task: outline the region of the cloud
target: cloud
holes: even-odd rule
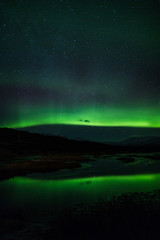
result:
[[[79,121],[89,123],[91,121],[89,120],[84,120],[80,119]]]

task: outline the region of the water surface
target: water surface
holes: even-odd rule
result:
[[[159,161],[150,159],[146,160],[142,155],[141,157],[134,156],[136,160],[126,164],[126,161],[117,160],[115,156],[107,157],[108,161],[104,156],[98,161],[89,162],[83,165],[83,167],[75,170],[62,170],[54,173],[38,174],[34,174],[24,177],[17,177],[0,182],[1,203],[0,208],[1,214],[13,214],[19,211],[29,217],[41,215],[48,211],[55,213],[73,205],[91,203],[103,200],[109,200],[114,196],[129,192],[146,192],[158,189],[160,189],[160,166]]]

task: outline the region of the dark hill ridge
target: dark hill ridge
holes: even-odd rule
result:
[[[54,125],[42,125],[30,127],[25,127],[18,130],[26,130],[30,132],[37,133],[45,134],[49,135],[60,136],[64,137],[68,139],[78,139],[92,141],[105,143],[110,142],[119,142],[134,137],[149,137],[147,136],[156,137],[160,137],[160,128],[155,128],[133,127],[113,127],[93,126],[71,125],[67,125],[58,124]]]
[[[21,131],[14,129],[4,128],[0,128],[0,141],[1,147],[6,145],[8,144],[13,147],[20,149],[37,150],[40,152],[47,151],[63,151],[61,152],[69,151],[73,152],[78,151],[83,151],[87,150],[90,151],[103,150],[107,148],[106,144],[87,141],[84,141],[69,139],[63,137],[55,136],[51,136],[43,134],[35,133],[31,133],[27,131]]]
[[[154,137],[149,136],[145,137],[135,137],[127,139],[126,140],[121,142],[121,144],[126,145],[132,145],[130,144],[135,145],[154,145],[152,146],[159,145],[160,147],[160,137]]]
[[[135,137],[127,139],[123,141],[117,142],[106,142],[106,143],[111,145],[114,146],[112,145],[127,146],[125,147],[133,146],[137,147],[144,146],[158,146],[156,147],[160,146],[160,137],[156,137],[149,136],[145,137]]]
[[[14,129],[4,128],[0,128],[0,143],[1,153],[3,149],[9,152],[20,154],[20,153],[31,154],[42,154],[42,153],[46,154],[55,152],[59,153],[68,152],[72,153],[73,152],[77,152],[81,153],[90,152],[94,153],[99,152],[113,153],[121,151],[127,152],[134,151],[158,151],[160,144],[160,137],[155,137],[131,138],[127,140],[121,142],[109,143],[111,144],[95,142],[69,139],[63,137],[57,136],[50,136],[42,134],[36,133],[31,133],[27,131],[21,131]]]

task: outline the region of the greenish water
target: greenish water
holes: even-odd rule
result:
[[[62,170],[52,173],[41,173],[31,174],[25,177],[17,177],[0,182],[0,210],[1,216],[14,216],[20,213],[24,216],[32,217],[44,217],[47,213],[53,216],[57,214],[64,209],[77,205],[90,204],[103,200],[110,200],[113,196],[117,196],[124,193],[143,192],[148,192],[153,190],[160,189],[160,154],[154,153],[152,154],[130,154],[108,155],[102,155],[101,157],[93,156],[86,156],[86,159],[92,159],[88,163],[84,163],[81,168],[70,170]]]
[[[34,215],[40,215],[47,211],[57,212],[63,209],[74,205],[75,204],[83,204],[95,202],[101,200],[108,200],[112,198],[112,196],[117,195],[128,192],[145,192],[150,191],[156,189],[160,189],[160,174],[142,174],[140,175],[134,175],[112,176],[102,176],[72,179],[59,179],[55,180],[51,179],[35,179],[24,177],[16,177],[12,179],[0,182],[1,202],[0,208],[1,214],[13,214],[18,211],[22,211],[26,215],[30,216]]]

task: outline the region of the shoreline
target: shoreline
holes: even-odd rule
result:
[[[1,166],[0,169],[0,181],[9,179],[18,176],[26,176],[27,174],[36,173],[40,173],[53,172],[64,169],[72,169],[79,168],[81,167],[81,163],[85,162],[84,161],[83,157],[79,155],[72,155],[74,156],[66,155],[52,155],[50,156],[40,156],[37,160],[36,156],[32,156],[22,157],[23,160],[19,161],[19,159],[13,159],[8,162],[9,161],[4,161]],[[28,159],[31,157],[33,159]]]

